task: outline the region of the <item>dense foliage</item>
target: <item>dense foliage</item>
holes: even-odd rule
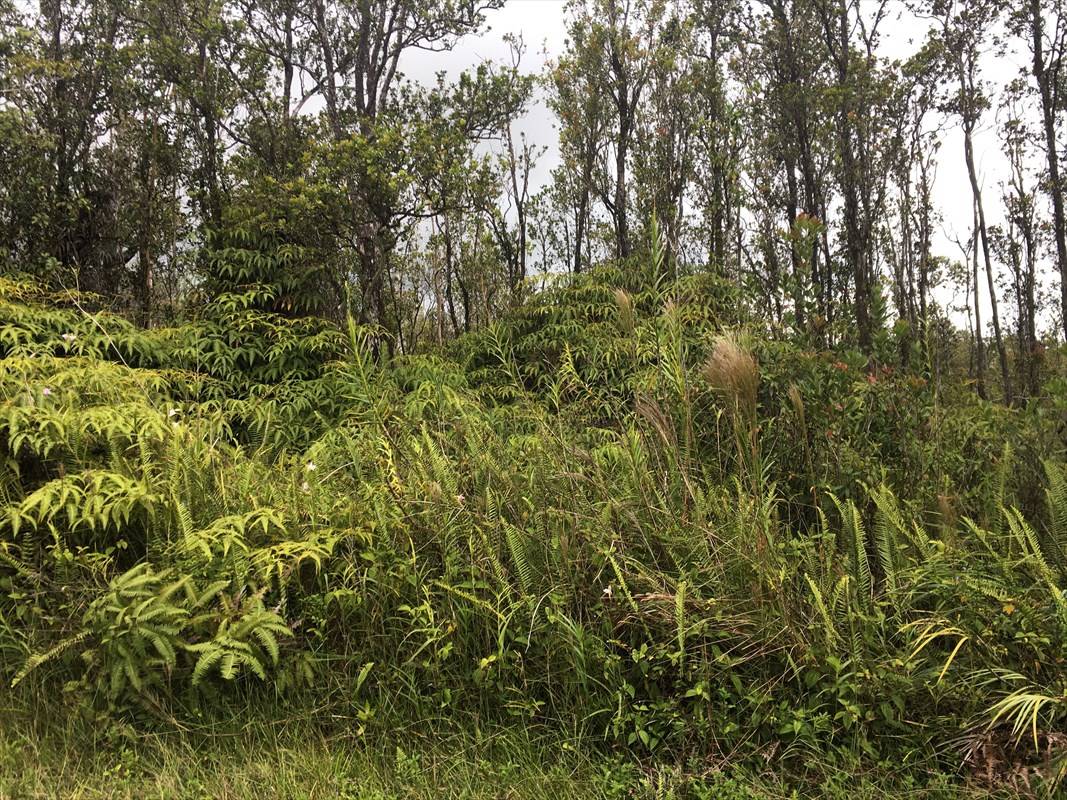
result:
[[[934,773],[962,782],[1050,788],[1062,777],[1067,716],[1067,479],[1053,406],[1013,409],[987,403],[956,382],[893,369],[868,369],[862,356],[769,340],[734,285],[703,273],[650,283],[629,268],[607,266],[548,289],[497,324],[457,340],[446,354],[375,358],[377,330],[282,316],[227,294],[181,326],[144,330],[97,308],[93,296],[50,293],[28,279],[0,281],[0,445],[0,666],[7,692],[48,693],[76,713],[152,726],[256,697],[294,703],[311,698],[322,726],[340,718],[370,735],[406,719],[537,727],[577,733],[592,745],[656,762],[701,763],[700,773],[754,762],[816,782],[824,765],[851,770],[893,768],[899,786],[922,785]]]
[[[1018,405],[1042,393],[1046,349],[1067,335],[1067,219],[1063,71],[1067,42],[1066,0],[878,0],[540,0],[543,13],[501,0],[136,0],[0,1],[0,271],[28,271],[49,287],[96,292],[143,324],[171,324],[194,302],[255,290],[250,307],[288,317],[309,313],[381,328],[392,351],[407,355],[507,319],[545,275],[582,272],[606,260],[640,258],[655,226],[662,235],[661,280],[707,267],[743,290],[749,306],[783,335],[818,348],[852,347],[882,363],[926,369],[935,381],[948,366],[935,355],[964,345],[965,368],[979,396]],[[523,13],[553,23],[547,45],[490,30],[522,30]]]
[[[62,764],[54,778],[45,741],[132,760],[144,734],[207,737],[183,755],[201,774],[293,723],[315,763],[358,753],[440,795],[418,760],[451,759],[435,738],[483,749],[455,762],[476,774],[487,752],[490,775],[472,796],[512,797],[515,772],[544,780],[535,796],[744,797],[757,785],[770,793],[1063,793],[1067,774],[1067,0],[562,0],[525,6],[556,31],[544,50],[492,27],[524,11],[504,0],[0,0],[0,796],[77,787]],[[392,796],[369,782],[336,781],[322,796]],[[475,41],[496,49],[496,60],[433,55]]]

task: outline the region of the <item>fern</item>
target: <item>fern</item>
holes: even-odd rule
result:
[[[869,608],[873,600],[874,593],[873,580],[868,559],[866,536],[858,508],[850,499],[843,503],[835,496],[831,496],[841,518],[845,540],[848,545],[850,557],[850,576],[858,594],[863,600],[864,607]]]
[[[1048,482],[1046,493],[1049,521],[1047,540],[1047,556],[1061,576],[1067,576],[1067,472],[1062,465],[1058,465],[1051,462],[1045,462],[1045,469]]]
[[[897,535],[906,528],[901,517],[895,496],[887,487],[883,486],[871,494],[876,506],[876,512],[873,530],[875,545],[889,595],[895,594],[897,586],[898,558]]]
[[[1008,523],[1009,529],[1028,559],[1034,566],[1046,585],[1058,610],[1065,621],[1067,621],[1067,600],[1064,596],[1064,591],[1058,584],[1058,577],[1051,567],[1042,550],[1040,542],[1035,531],[1026,521],[1016,508],[1002,510]]]
[[[532,596],[535,592],[536,580],[533,566],[527,544],[526,535],[515,526],[506,520],[501,520],[512,564],[518,576],[520,585],[523,593],[528,596]]]
[[[90,631],[81,631],[64,639],[44,652],[36,653],[29,657],[22,668],[17,672],[10,684],[12,689],[25,679],[28,675],[41,666],[55,660],[72,648],[86,641],[90,634]]]
[[[208,641],[186,645],[186,649],[198,655],[191,679],[193,686],[198,685],[217,669],[219,676],[226,681],[233,681],[245,670],[249,671],[261,680],[267,680],[266,664],[277,665],[280,652],[278,638],[291,635],[290,629],[279,615],[263,608],[261,604],[257,603],[233,619],[223,619],[213,637]]]
[[[831,646],[836,642],[838,635],[829,611],[826,604],[822,593],[815,581],[809,575],[805,574],[804,577],[812,596],[812,600],[821,620],[824,634],[827,645]]]

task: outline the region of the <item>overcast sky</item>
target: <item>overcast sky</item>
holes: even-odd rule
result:
[[[530,73],[539,73],[548,61],[562,52],[565,37],[564,0],[509,0],[504,7],[487,13],[488,28],[479,35],[466,37],[451,52],[437,53],[418,51],[410,53],[403,67],[408,77],[418,81],[432,81],[436,73],[443,70],[453,76],[485,60],[501,63],[510,63],[510,49],[504,38],[509,35],[521,36],[526,48],[521,70]],[[557,138],[554,115],[547,108],[543,97],[539,95],[519,127],[531,142],[548,148],[538,163],[533,179],[538,186],[546,182],[553,167],[558,163]]]
[[[479,35],[464,38],[453,51],[445,53],[414,52],[403,67],[408,76],[419,81],[430,81],[442,69],[452,76],[485,60],[503,63],[509,61],[509,50],[504,38],[506,34],[521,35],[527,48],[523,64],[524,71],[539,72],[547,61],[562,52],[565,34],[564,0],[509,0],[503,9],[488,12],[487,19],[488,28]],[[944,128],[934,191],[934,203],[943,215],[942,231],[935,239],[936,254],[959,260],[961,254],[954,240],[966,241],[970,234],[972,219],[970,191],[964,159],[962,133],[953,121]],[[1006,179],[1008,168],[995,132],[999,124],[995,107],[987,111],[975,139],[976,163],[983,188],[987,218],[990,226],[1001,221],[1000,182]],[[543,183],[558,160],[554,117],[539,97],[520,126],[532,143],[548,147],[534,175],[535,187]],[[925,34],[924,26],[913,18],[897,17],[883,22],[881,51],[886,57],[903,59],[917,50]],[[995,91],[1018,75],[1024,60],[1019,52],[1001,56],[988,56],[984,65],[983,77]],[[957,297],[943,293],[939,299],[944,303],[963,303],[962,290]]]

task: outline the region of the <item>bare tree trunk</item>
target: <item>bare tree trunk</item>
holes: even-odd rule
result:
[[[615,157],[615,181],[613,207],[613,213],[615,225],[617,254],[620,259],[628,257],[631,251],[629,236],[627,206],[627,162],[629,143],[633,121],[633,111],[629,104],[629,84],[617,55],[613,49],[612,56],[612,65],[616,73],[619,94],[617,100],[618,128]]]
[[[985,351],[982,330],[978,276],[979,267],[978,244],[979,238],[977,201],[972,202],[973,224],[971,243],[971,282],[973,287],[975,320],[975,333],[976,351],[975,355],[977,384],[977,394],[983,399],[987,399],[987,395],[985,379]]]
[[[454,252],[450,225],[446,214],[443,218],[441,229],[445,248],[445,297],[454,336],[458,334],[460,329],[455,307],[453,289],[454,265]]]
[[[1005,402],[1010,405],[1013,401],[1013,393],[1006,352],[1001,331],[996,291],[981,190],[978,182],[974,160],[971,124],[965,121],[964,128],[964,141],[965,159],[973,197],[977,229],[976,234],[981,245],[991,305],[991,315],[993,324],[995,344],[998,354]],[[975,247],[975,267],[977,270],[977,241]],[[977,271],[974,278],[977,282]]]

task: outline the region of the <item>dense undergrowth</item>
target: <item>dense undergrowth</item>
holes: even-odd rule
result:
[[[1011,409],[977,400],[967,386],[914,369],[871,367],[854,355],[765,336],[735,289],[706,274],[632,286],[624,272],[606,268],[539,294],[503,322],[459,340],[444,354],[383,357],[377,331],[257,312],[253,297],[226,294],[180,327],[144,330],[96,309],[93,297],[49,294],[28,281],[0,280],[0,666],[9,706],[49,696],[75,717],[144,729],[206,719],[231,707],[306,708],[314,724],[353,737],[376,737],[405,721],[465,730],[496,726],[547,731],[607,754],[706,775],[754,766],[814,787],[830,772],[889,774],[902,789],[929,783],[1053,792],[1067,765],[1067,482],[1054,403]]]

